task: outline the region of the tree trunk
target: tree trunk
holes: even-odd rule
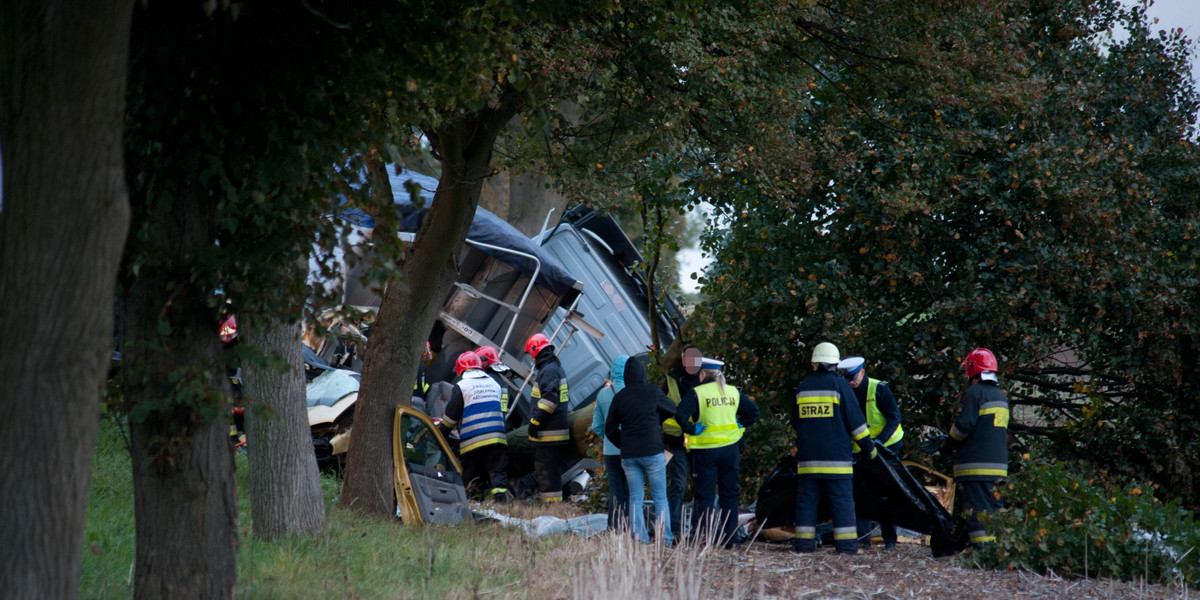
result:
[[[270,320],[244,332],[244,339],[270,356],[282,356],[288,362],[285,372],[274,368],[245,368],[243,376],[250,472],[251,504],[254,536],[265,539],[275,539],[286,536],[315,534],[323,529],[325,516],[319,476],[306,414],[305,387],[299,325]]]
[[[550,210],[555,209],[550,221],[551,227],[563,215],[567,202],[566,198],[555,189],[549,187],[550,179],[544,176],[526,173],[513,173],[511,177],[508,211],[508,221],[524,234],[531,236],[539,233]]]
[[[479,115],[459,118],[427,133],[442,160],[442,176],[431,208],[414,241],[405,254],[401,280],[389,282],[365,354],[361,389],[355,408],[355,423],[348,451],[345,484],[340,504],[369,514],[394,515],[393,462],[391,458],[392,425],[396,405],[410,403],[420,357],[424,351],[424,343],[458,272],[457,261],[478,202],[484,178],[488,175],[492,151],[497,134],[515,111],[519,101],[507,95],[498,108]]]
[[[563,213],[567,203],[566,198],[556,190],[548,186],[551,180],[547,177],[530,173],[517,173],[509,171],[500,173],[489,179],[481,194],[480,205],[504,219],[525,235],[532,236],[539,233],[550,210],[555,209],[550,224],[556,223]]]
[[[0,338],[8,347],[0,353],[0,404],[5,410],[0,425],[0,437],[16,452],[0,472],[0,540],[0,591],[13,598],[76,598],[91,460],[101,398],[112,349],[112,307],[115,278],[129,221],[122,152],[125,80],[132,1],[65,2],[57,0],[8,0],[0,3],[0,141],[3,153],[3,189],[0,193]]]
[[[214,292],[194,283],[206,279],[194,276],[202,267],[195,258],[212,241],[215,205],[206,192],[186,188],[175,195],[169,212],[155,217],[155,225],[163,234],[164,245],[141,249],[157,259],[142,266],[137,276],[124,281],[122,334],[127,340],[122,368],[122,390],[130,410],[136,533],[134,598],[232,598],[236,578],[237,509],[232,447],[228,438],[231,404],[216,315],[210,304]]]
[[[191,430],[191,437],[177,440],[178,444],[166,453],[158,442],[163,428],[162,420],[172,419],[178,422],[198,417],[190,411],[159,411],[154,419],[130,424],[134,460],[136,551],[135,599],[201,599],[232,598],[237,577],[236,564],[236,490],[233,478],[233,463],[228,424],[223,418],[204,421]]]

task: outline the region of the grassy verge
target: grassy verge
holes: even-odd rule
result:
[[[336,503],[341,483],[335,478],[323,478],[327,515],[326,530],[318,536],[266,542],[251,537],[248,467],[245,455],[236,456],[239,499],[238,598],[465,598],[470,597],[537,598],[569,596],[572,568],[595,554],[596,543],[565,534],[530,540],[519,529],[486,523],[458,526],[408,527],[393,519],[372,518],[341,509]],[[131,596],[134,555],[133,492],[129,456],[119,429],[110,418],[101,423],[94,458],[83,552],[80,588],[82,598],[127,598]],[[549,513],[562,517],[574,516],[578,510],[568,504],[547,512],[542,506],[518,504],[501,509],[507,514],[524,519]]]

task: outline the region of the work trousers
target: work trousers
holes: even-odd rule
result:
[[[693,482],[693,503],[692,526],[695,535],[702,540],[713,531],[717,542],[728,545],[732,539],[737,527],[738,485],[740,466],[740,454],[738,445],[732,444],[724,447],[690,450],[690,457]],[[719,511],[715,508],[719,502]]]
[[[670,512],[670,528],[674,539],[683,540],[682,521],[682,505],[689,477],[689,454],[682,445],[667,444],[667,451],[672,452],[672,457],[666,466],[668,503]]]
[[[846,554],[856,554],[858,550],[852,480],[848,478],[833,479],[798,477],[797,484],[794,549],[798,552],[814,552],[816,547],[816,525],[820,500],[824,496],[832,507],[835,545],[838,552]]]
[[[558,502],[563,499],[562,470],[562,453],[564,446],[560,445],[539,445],[534,445],[534,469],[540,493],[539,498],[544,502]]]
[[[977,517],[978,513],[992,513],[1000,509],[1002,505],[995,495],[995,481],[960,481],[962,493],[962,505],[965,515],[968,535],[970,543],[974,545],[995,542],[995,537],[987,534],[986,529]]]
[[[507,446],[503,444],[489,444],[470,451],[461,456],[463,471],[463,477],[468,494],[476,497],[480,497],[507,492],[508,481],[507,474],[508,459],[507,454]]]
[[[623,522],[629,513],[629,499],[628,486],[620,455],[606,455],[603,456],[609,491],[608,508],[608,528],[613,529]]]
[[[873,528],[873,522],[867,519],[856,519],[856,526],[859,544],[862,547],[869,547],[871,538],[870,535]],[[897,533],[896,526],[888,520],[884,520],[879,522],[881,534],[885,547],[893,547],[897,540]],[[903,445],[900,441],[885,447],[898,457],[901,450],[903,450]]]

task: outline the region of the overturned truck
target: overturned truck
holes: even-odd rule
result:
[[[614,220],[581,205],[568,210],[559,221],[551,224],[549,215],[541,233],[530,238],[484,208],[478,208],[459,260],[459,274],[428,337],[430,352],[424,371],[429,388],[419,403],[435,419],[441,416],[458,354],[482,345],[495,346],[507,371],[502,374],[512,400],[506,422],[510,430],[510,476],[518,495],[529,485],[532,466],[524,431],[529,418],[532,361],[523,354],[525,339],[540,331],[550,338],[569,377],[569,408],[572,413],[572,460],[564,476],[564,487],[582,486],[597,464],[585,457],[591,404],[606,380],[613,357],[643,354],[653,345],[649,317],[650,291],[637,270],[643,259]],[[393,196],[404,217],[401,236],[417,231],[438,186],[434,178],[388,167]],[[309,341],[316,359],[353,366],[355,361],[345,361],[348,339],[366,343],[370,332],[349,324],[340,336],[329,336]],[[677,305],[666,295],[656,297],[659,343],[665,348],[677,336],[683,319]],[[381,304],[378,294],[360,284],[353,270],[345,275],[344,304],[372,316]],[[338,413],[341,422],[321,424],[332,436],[343,435],[353,417],[352,407]],[[314,426],[314,444],[335,454],[344,444],[322,444]],[[406,191],[415,187],[425,206],[414,205]],[[372,222],[358,224],[369,234]]]

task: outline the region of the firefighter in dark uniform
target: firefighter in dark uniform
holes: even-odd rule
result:
[[[690,474],[688,453],[685,445],[684,435],[676,417],[663,422],[662,428],[664,448],[672,455],[666,466],[668,501],[670,512],[670,528],[674,540],[683,540],[682,522],[682,505]],[[681,364],[670,371],[662,386],[664,393],[672,400],[677,410],[684,396],[690,393],[700,383],[699,376],[702,364],[702,351],[692,343],[683,347],[681,354]]]
[[[567,380],[563,369],[548,338],[539,332],[531,336],[526,342],[525,351],[534,358],[536,373],[532,390],[531,416],[528,431],[528,438],[534,449],[534,469],[540,492],[540,499],[544,502],[558,502],[562,500],[562,453],[569,440],[568,402],[569,398]]]
[[[901,441],[903,437],[900,411],[896,400],[887,383],[867,376],[864,366],[866,360],[861,357],[850,357],[839,362],[838,368],[854,390],[860,407],[866,420],[871,437],[880,443],[895,455],[899,456],[903,448]],[[894,548],[897,540],[897,533],[894,523],[884,521],[879,524],[885,548]],[[870,533],[873,528],[870,521],[865,519],[857,519],[857,528],[860,547],[870,547]]]
[[[463,469],[463,477],[468,493],[476,497],[507,499],[507,441],[503,413],[500,409],[500,388],[483,370],[478,356],[471,352],[463,352],[456,361],[455,371],[462,378],[454,386],[443,416],[438,426],[444,436],[457,427],[459,434],[459,451]]]
[[[796,392],[796,403],[791,415],[793,428],[796,432],[797,486],[794,550],[798,552],[815,552],[818,506],[822,497],[827,498],[832,508],[835,544],[838,554],[856,554],[858,550],[852,482],[854,445],[864,449],[859,452],[861,459],[873,459],[876,455],[874,444],[852,388],[836,371],[840,358],[838,349],[832,343],[822,342],[815,347],[812,356],[813,374],[800,383]]]
[[[676,418],[685,436],[685,442],[690,456],[693,481],[694,507],[692,518],[692,529],[696,536],[705,536],[709,526],[714,526],[721,533],[714,540],[728,548],[732,546],[737,526],[741,439],[746,428],[756,422],[760,414],[757,405],[733,386],[726,384],[722,370],[724,362],[704,357],[699,377],[700,383],[679,404]],[[719,503],[719,514],[713,506]]]
[[[949,435],[932,439],[921,447],[931,455],[941,451],[954,451],[954,478],[961,484],[963,509],[966,514],[968,535],[971,543],[975,545],[995,542],[994,536],[988,534],[977,517],[978,513],[991,513],[1002,507],[995,493],[996,482],[1007,477],[1007,431],[1010,415],[1007,398],[999,386],[997,377],[998,365],[994,355],[988,349],[978,348],[971,352],[963,362],[969,386],[962,396]]]
[[[484,372],[494,381],[498,384],[501,390],[501,396],[500,400],[502,413],[507,417],[509,404],[509,390],[507,382],[501,377],[499,373],[507,368],[500,361],[497,349],[491,346],[482,346],[473,351],[479,358]]]

